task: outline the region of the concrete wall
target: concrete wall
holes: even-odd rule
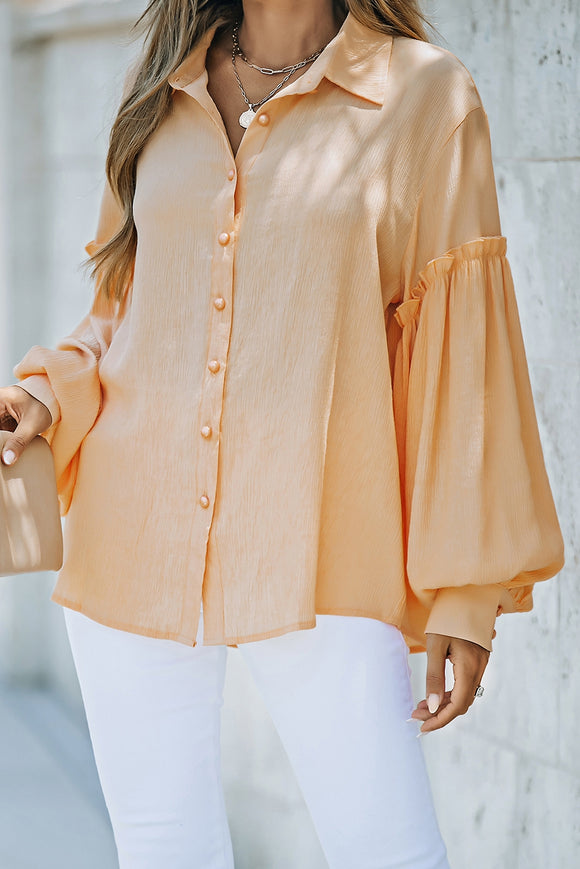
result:
[[[437,1],[427,7],[446,42],[472,72],[490,119],[503,229],[513,270],[547,464],[567,542],[568,565],[557,579],[537,585],[533,612],[499,617],[493,652],[483,680],[486,691],[465,716],[421,740],[431,775],[439,818],[453,869],[573,869],[580,853],[580,752],[573,732],[580,703],[580,673],[577,646],[580,629],[580,594],[577,535],[579,481],[577,436],[580,395],[579,293],[576,277],[580,270],[578,197],[580,193],[579,78],[580,2],[525,0]],[[9,277],[10,350],[0,357],[0,382],[12,383],[11,367],[33,343],[51,344],[77,322],[86,310],[90,290],[78,268],[85,242],[92,237],[101,187],[107,133],[124,70],[133,50],[127,42],[128,25],[143,8],[142,0],[125,0],[9,17],[0,2],[0,110],[3,124],[0,134],[0,187],[8,190],[0,205],[0,226],[9,230],[0,249],[0,273]],[[322,869],[325,863],[293,775],[259,695],[235,650],[230,651],[223,722],[224,782],[239,869]],[[4,579],[0,586],[0,670],[5,678],[42,681],[55,689],[69,708],[81,714],[80,698],[68,650],[60,607],[48,601],[55,575]],[[425,655],[411,657],[415,700],[424,697]],[[11,23],[10,56],[1,47]]]

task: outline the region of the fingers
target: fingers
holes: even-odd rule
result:
[[[419,720],[425,721],[433,717],[433,713],[429,712],[426,699],[422,699],[417,705],[412,714],[412,717]],[[444,693],[443,698],[437,712],[440,712],[445,706],[449,704],[451,695],[451,690],[449,690]]]
[[[435,713],[438,709],[442,701],[445,690],[445,662],[449,643],[448,638],[438,634],[432,634],[428,650],[428,656],[426,680],[426,690],[427,706],[430,713]]]
[[[52,419],[49,409],[40,401],[21,388],[14,386],[0,390],[0,416],[4,424],[8,418],[16,420],[17,424],[4,444],[1,457],[3,464],[12,466],[17,462],[24,450],[33,439],[37,435],[44,431],[50,426]]]
[[[489,658],[489,651],[477,644],[463,639],[446,637],[430,633],[427,644],[428,665],[427,674],[427,699],[420,702],[412,714],[413,717],[424,722],[420,732],[426,733],[443,727],[459,715],[465,714],[475,700],[475,690],[480,683]],[[447,656],[453,661],[454,685],[450,692],[442,690],[438,698],[440,702],[435,713],[433,703],[429,709],[429,694],[439,693],[438,687],[441,669],[443,665],[443,690],[445,660]]]
[[[38,433],[27,417],[18,424],[18,425],[10,437],[6,439],[2,453],[2,462],[6,465],[14,465],[17,461],[26,447],[36,435]]]

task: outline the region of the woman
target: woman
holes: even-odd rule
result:
[[[238,646],[259,685],[293,765],[330,867],[449,867],[435,814],[418,734],[444,728],[480,695],[497,614],[531,610],[533,583],[554,576],[563,565],[563,542],[542,455],[511,274],[499,220],[487,119],[472,77],[455,56],[429,43],[413,0],[242,1],[153,0],[145,14],[148,35],[143,56],[128,80],[111,136],[106,185],[96,237],[88,246],[97,284],[91,311],[55,350],[34,346],[13,370],[20,383],[0,390],[3,422],[18,423],[2,457],[16,460],[36,433],[44,434],[53,449],[65,532],[65,560],[51,599],[63,605],[103,789],[123,869],[234,866],[219,773],[219,718],[227,646]],[[427,651],[426,697],[413,710],[408,654]],[[445,691],[445,659],[453,662],[454,687]]]

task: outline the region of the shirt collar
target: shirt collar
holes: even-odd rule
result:
[[[370,28],[358,21],[349,11],[339,31],[312,64],[308,71],[278,93],[303,93],[314,90],[323,77],[349,92],[379,105],[383,104],[393,37]],[[206,32],[201,40],[167,80],[174,89],[183,89],[205,72],[205,57],[218,26],[214,25]]]

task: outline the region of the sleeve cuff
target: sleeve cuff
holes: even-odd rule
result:
[[[425,627],[425,633],[435,633],[468,640],[477,643],[492,652],[492,637],[502,590],[499,584],[486,584],[484,585],[469,585],[442,588],[438,590]]]
[[[34,374],[21,379],[18,383],[13,384],[22,388],[34,397],[42,402],[48,409],[52,418],[51,426],[59,422],[61,417],[59,404],[49,382],[48,376],[44,374]]]

